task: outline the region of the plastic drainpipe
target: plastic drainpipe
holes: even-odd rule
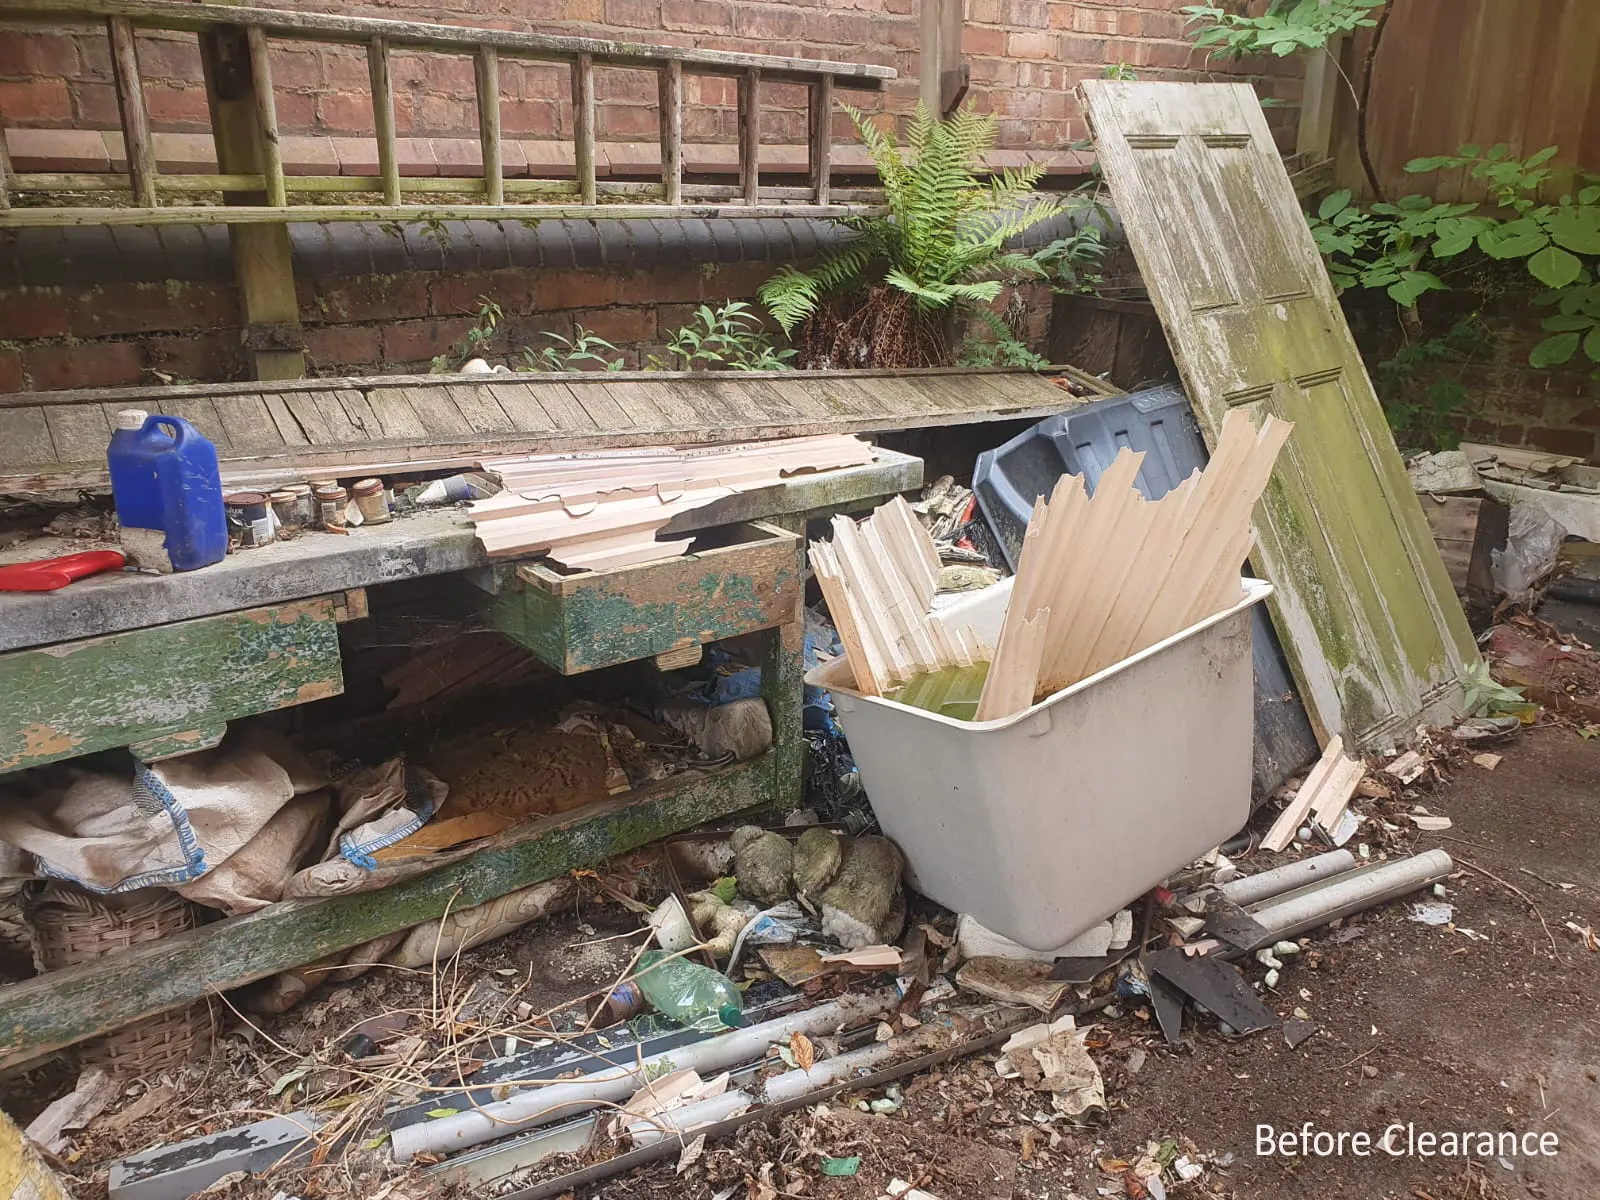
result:
[[[858,1071],[869,1071],[906,1052],[904,1045],[892,1040],[850,1052],[814,1066],[808,1071],[792,1070],[768,1079],[760,1100],[770,1104],[783,1103],[811,1091],[826,1087]],[[666,1138],[689,1134],[695,1129],[720,1122],[757,1103],[758,1097],[741,1089],[629,1123],[628,1130],[636,1145],[649,1145]]]
[[[1291,863],[1254,875],[1233,880],[1220,886],[1220,892],[1228,900],[1240,906],[1251,904],[1354,869],[1357,861],[1349,850],[1339,849],[1312,858]]]
[[[847,996],[827,1004],[750,1027],[735,1030],[653,1056],[628,1069],[614,1068],[577,1079],[530,1088],[507,1099],[465,1110],[452,1117],[423,1121],[391,1130],[392,1159],[403,1164],[422,1152],[441,1156],[607,1103],[627,1100],[653,1072],[669,1063],[672,1070],[694,1069],[704,1074],[722,1071],[763,1056],[771,1044],[788,1041],[794,1032],[823,1036],[845,1026],[880,1016],[899,1002],[893,989],[870,994]]]
[[[1257,945],[1266,945],[1369,908],[1447,877],[1454,871],[1453,861],[1445,850],[1435,849],[1422,854],[1344,874],[1322,883],[1293,892],[1251,911],[1251,915],[1268,930],[1268,937]]]

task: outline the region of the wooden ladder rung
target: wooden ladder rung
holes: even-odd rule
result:
[[[283,208],[287,202],[278,126],[266,34],[260,27],[252,26],[246,29],[260,136],[260,161],[264,178],[266,205]]]
[[[829,205],[831,165],[831,122],[833,103],[833,77],[825,75],[812,83],[809,89],[809,115],[808,144],[809,183],[816,205]]]
[[[589,206],[597,202],[596,157],[596,114],[593,54],[579,53],[572,67],[575,163],[581,202]]]

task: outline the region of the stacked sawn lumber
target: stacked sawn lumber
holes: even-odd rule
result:
[[[686,551],[692,539],[658,542],[655,534],[676,516],[732,494],[772,486],[797,473],[864,465],[872,461],[872,448],[858,438],[844,435],[821,436],[699,447],[688,450],[664,447],[533,455],[483,460],[482,467],[500,477],[505,491],[468,507],[478,538],[490,556],[528,555],[545,550],[553,561],[572,569],[606,569],[674,557]]]
[[[1269,416],[1258,433],[1243,410],[1233,409],[1224,420],[1216,449],[1204,472],[1196,472],[1157,501],[1146,500],[1134,486],[1144,455],[1122,448],[1089,497],[1082,476],[1062,477],[1049,501],[1038,500],[1028,525],[1005,620],[977,712],[978,721],[1004,717],[1141,651],[1238,602],[1241,597],[1240,569],[1252,548],[1251,514],[1293,424]]]
[[[989,648],[969,630],[951,630],[929,612],[938,584],[940,560],[932,538],[903,498],[896,497],[859,524],[844,515],[833,518],[833,542],[811,542],[809,559],[852,668],[857,689],[875,696],[911,678],[949,667],[969,667],[989,659]]]

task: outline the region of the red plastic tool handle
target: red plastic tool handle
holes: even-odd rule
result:
[[[118,551],[87,551],[29,563],[0,566],[0,591],[46,591],[59,589],[78,579],[106,571],[121,569],[125,564],[126,558]]]

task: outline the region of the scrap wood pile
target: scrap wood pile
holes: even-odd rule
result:
[[[866,465],[872,461],[873,449],[859,438],[843,435],[818,436],[681,449],[660,447],[520,456],[484,460],[483,467],[500,478],[505,490],[490,498],[473,502],[467,510],[486,552],[497,557],[547,552],[553,561],[570,569],[600,570],[679,556],[693,539],[657,541],[655,535],[675,517],[724,497],[778,484],[795,474]]]
[[[1144,455],[1123,448],[1089,496],[1082,476],[1062,476],[1049,500],[1040,497],[1029,523],[1005,620],[995,646],[986,646],[969,629],[952,629],[929,609],[940,563],[933,543],[902,501],[885,505],[859,526],[836,517],[833,543],[812,542],[810,556],[859,690],[878,696],[920,674],[990,662],[976,716],[983,721],[1007,716],[1147,648],[1241,600],[1240,569],[1252,548],[1251,514],[1293,425],[1269,416],[1258,432],[1242,409],[1228,413],[1211,463],[1156,501],[1145,500],[1134,486]]]

